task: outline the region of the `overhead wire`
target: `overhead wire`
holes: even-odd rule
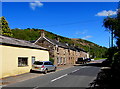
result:
[[[41,26],[42,28],[51,27],[53,27],[64,26],[69,25],[79,24],[82,23],[80,24],[86,23],[95,22],[99,20],[89,20],[87,21],[81,21],[68,23],[58,24],[51,25]]]

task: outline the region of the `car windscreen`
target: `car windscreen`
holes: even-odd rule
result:
[[[78,58],[78,61],[83,61],[83,58]]]
[[[42,65],[44,63],[42,62],[37,61],[33,63],[36,65]]]

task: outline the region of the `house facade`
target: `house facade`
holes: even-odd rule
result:
[[[48,49],[50,54],[50,58],[54,59],[54,64],[59,66],[60,65],[67,65],[65,64],[69,65],[67,64],[71,65],[75,64],[75,61],[80,57],[88,58],[87,57],[88,53],[83,50],[82,49],[71,46],[67,45],[69,44],[59,42],[59,39],[55,40],[57,39],[54,40],[50,39],[47,37],[45,35],[44,31],[41,31],[41,36],[33,43],[38,45],[44,47]]]
[[[2,36],[0,34],[0,51],[1,49],[0,54],[1,52],[0,57],[1,57],[0,60],[1,65],[0,66],[0,78],[2,78],[12,76],[29,72],[31,68],[34,61],[48,61],[49,59],[49,53],[47,49],[43,47],[33,44],[28,41],[20,40],[13,38]]]

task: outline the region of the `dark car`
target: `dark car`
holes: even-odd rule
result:
[[[92,60],[90,58],[86,58],[85,61],[86,62],[90,62]]]
[[[76,64],[84,64],[84,58],[81,57],[77,59]]]

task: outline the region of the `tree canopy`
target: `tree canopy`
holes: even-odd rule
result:
[[[13,36],[11,29],[9,27],[8,23],[4,17],[2,17],[4,16],[0,17],[0,23],[1,21],[0,28],[0,34],[3,35],[11,37]]]

